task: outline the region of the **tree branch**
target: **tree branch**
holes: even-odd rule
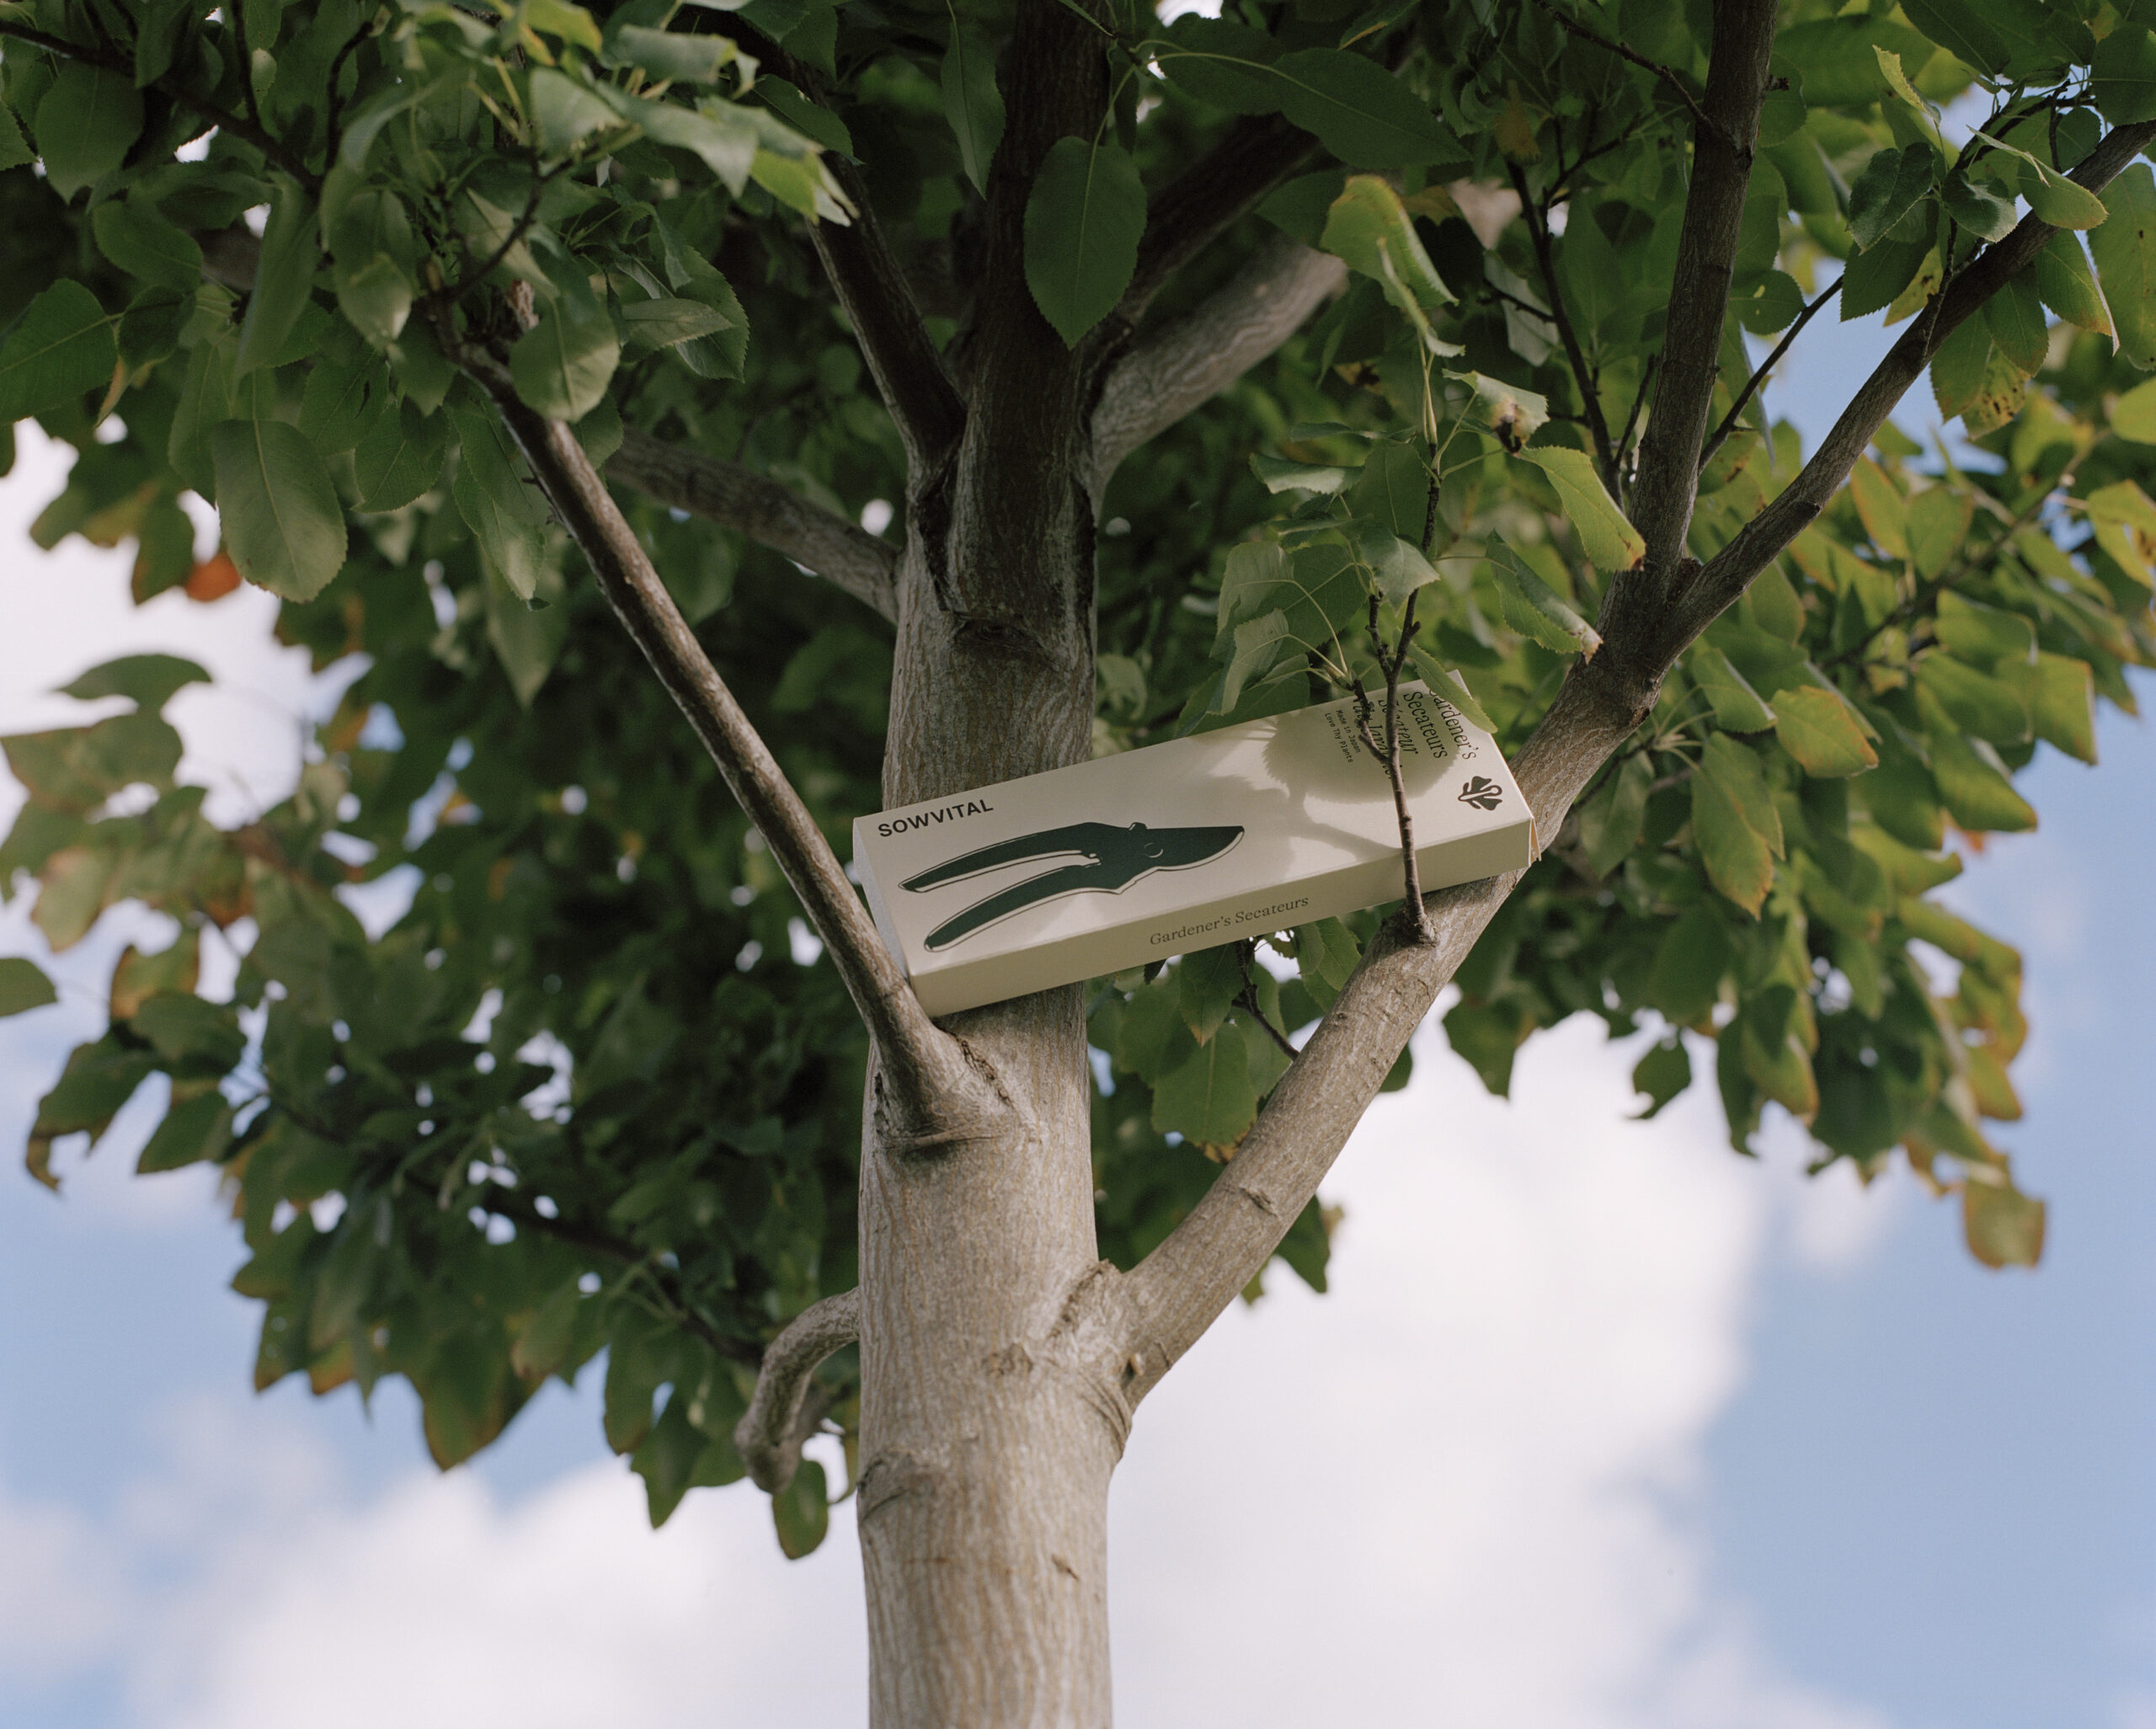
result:
[[[923,322],[904,273],[874,214],[859,172],[834,152],[824,158],[856,212],[848,226],[819,221],[808,225],[811,239],[907,451],[910,467],[916,475],[933,468],[963,433],[966,408]]]
[[[1703,118],[1695,132],[1692,173],[1668,307],[1665,344],[1631,496],[1631,515],[1646,545],[1642,564],[1613,582],[1600,622],[1604,637],[1623,648],[1648,643],[1677,584],[1697,494],[1700,456],[1716,382],[1731,283],[1778,13],[1775,0],[1724,0],[1714,8],[1713,38]]]
[[[1532,200],[1524,173],[1517,164],[1509,164],[1509,171],[1528,227],[1540,273],[1550,308],[1546,317],[1555,324],[1582,401],[1583,409],[1605,485],[1614,497],[1620,484],[1615,452],[1600,403],[1596,376],[1590,368],[1570,318],[1556,274],[1545,212]]]
[[[1840,488],[1877,430],[1949,335],[1982,307],[1993,293],[2028,266],[2059,231],[2031,216],[1964,269],[1915,320],[1876,368],[1798,476],[1700,570],[1677,596],[1661,621],[1653,651],[1671,659],[1743,591],[1753,577],[1816,517]],[[2068,178],[2098,194],[2142,152],[2156,141],[2156,120],[2114,128]]]
[[[636,488],[673,508],[686,510],[738,531],[804,567],[894,622],[896,617],[894,578],[899,549],[832,512],[801,498],[778,483],[734,463],[675,445],[634,430],[627,430],[622,446],[606,463],[606,478]]]
[[[1426,899],[1437,939],[1429,947],[1409,946],[1383,928],[1337,1001],[1276,1089],[1239,1151],[1198,1206],[1127,1278],[1122,1385],[1134,1406],[1203,1333],[1266,1260],[1324,1177],[1408,1038],[1523,873],[1445,890]],[[1513,765],[1541,835],[1556,835],[1582,787],[1651,710],[1662,673],[1835,494],[1880,426],[1949,334],[2031,260],[2057,231],[2031,217],[1960,274],[1879,365],[1809,463],[1785,490],[1658,610],[1628,607],[1594,662],[1575,664],[1552,707]],[[2116,128],[2071,177],[2098,193],[2156,138],[2156,121]],[[1698,433],[1683,458],[1691,473]]]
[[[1199,1203],[1125,1279],[1122,1377],[1125,1401],[1134,1406],[1246,1286],[1312,1196],[1381,1085],[1401,1050],[1524,872],[1437,892],[1424,899],[1433,931],[1428,945],[1411,942],[1390,925],[1382,927],[1338,999],[1275,1089],[1250,1134]],[[1551,710],[1513,765],[1540,834],[1556,835],[1577,794],[1638,721],[1629,691],[1597,660],[1574,667]]]
[[[929,1021],[814,820],[694,636],[569,426],[540,415],[523,403],[504,366],[490,353],[460,342],[448,318],[436,323],[442,342],[490,398],[560,520],[584,554],[610,603],[702,739],[734,795],[763,836],[825,946],[877,1047],[883,1065],[878,1082],[903,1133],[946,1139],[955,1126],[1007,1113],[958,1042]]]
[[[808,1399],[813,1371],[835,1352],[859,1339],[860,1301],[857,1289],[823,1299],[801,1313],[766,1347],[751,1404],[734,1430],[734,1444],[753,1480],[769,1493],[777,1494],[791,1481],[798,1467],[803,1444],[814,1433],[822,1417],[821,1401]]]
[[[1209,150],[1150,201],[1149,215],[1134,276],[1112,318],[1134,328],[1155,296],[1179,270],[1310,157],[1314,147],[1312,136],[1278,115],[1240,120]]]
[[[1281,234],[1260,248],[1236,275],[1190,312],[1161,327],[1119,359],[1108,376],[1092,418],[1093,485],[1097,496],[1125,456],[1225,389],[1294,333],[1319,304],[1339,291],[1347,274],[1342,262]]]

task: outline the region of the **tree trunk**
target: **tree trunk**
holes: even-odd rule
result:
[[[870,1631],[872,1723],[878,1729],[1019,1729],[1019,1726],[1107,1726],[1112,1716],[1107,1626],[1105,1524],[1107,1488],[1129,1424],[1120,1390],[1055,1347],[1065,1305],[1097,1262],[1082,993],[1073,985],[985,1008],[943,1022],[992,1073],[1025,1127],[1018,1136],[921,1144],[883,1121],[873,1080],[864,1120],[860,1212],[862,1395],[858,1508]],[[995,411],[1004,391],[977,390],[966,436],[947,474],[915,490],[903,567],[884,789],[889,804],[918,802],[1086,760],[1093,714],[1091,511],[1080,484],[1083,440],[1066,376],[1041,378],[1022,424]]]

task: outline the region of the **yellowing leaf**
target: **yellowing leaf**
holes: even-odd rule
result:
[[[1775,699],[1775,730],[1780,743],[1812,778],[1821,779],[1844,778],[1876,766],[1877,756],[1845,702],[1835,694],[1817,686],[1800,686],[1781,691]]]

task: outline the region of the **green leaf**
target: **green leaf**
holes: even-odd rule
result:
[[[173,1104],[138,1157],[136,1175],[150,1175],[221,1158],[230,1142],[235,1110],[213,1086],[195,1097]]]
[[[1689,1026],[1705,1023],[1719,1001],[1721,981],[1736,955],[1722,922],[1710,905],[1702,902],[1686,910],[1672,923],[1657,947],[1649,983],[1649,1001],[1673,1022]]]
[[[1416,545],[1381,526],[1371,526],[1358,537],[1357,556],[1369,568],[1375,589],[1386,605],[1401,606],[1417,590],[1439,580],[1438,573]]]
[[[608,45],[601,62],[611,67],[639,67],[659,80],[707,83],[715,82],[722,70],[734,61],[738,51],[731,40],[723,36],[670,32],[632,24],[620,24],[610,29]]]
[[[1295,490],[1335,494],[1343,488],[1356,472],[1343,466],[1315,465],[1254,452],[1250,460],[1252,471],[1271,494]]]
[[[2032,375],[2042,366],[2048,347],[2048,334],[2041,302],[2032,283],[2020,277],[2007,280],[1984,304],[1983,316],[1997,351],[2004,355],[2025,375]]]
[[[568,296],[562,296],[542,312],[536,325],[518,339],[510,352],[510,369],[520,398],[530,408],[553,420],[574,421],[590,412],[605,396],[621,355],[611,321],[602,309],[582,307]]]
[[[1352,167],[1377,170],[1440,164],[1466,166],[1468,157],[1457,139],[1400,80],[1369,58],[1335,49],[1313,48],[1283,55],[1269,69],[1283,87],[1279,106],[1289,122],[1315,135],[1330,152]]]
[[[2097,760],[2094,722],[2094,686],[2089,666],[2082,660],[2041,651],[2033,662],[2009,659],[1998,667],[1998,676],[2030,707],[2035,735],[2077,760],[2093,765]]]
[[[2119,398],[2110,418],[2111,430],[2120,437],[2141,444],[2156,444],[2156,378],[2139,385]]]
[[[1720,893],[1756,918],[1774,880],[1775,859],[1783,855],[1783,830],[1756,755],[1723,733],[1710,734],[1700,762],[1692,776],[1692,810],[1694,836],[1710,881]]]
[[[177,656],[154,653],[125,656],[96,665],[61,688],[61,693],[85,702],[120,696],[136,702],[140,713],[156,714],[178,690],[192,682],[210,683],[211,675],[197,663]]]
[[[2025,702],[2005,684],[1944,654],[1934,652],[1919,658],[1914,669],[1918,686],[1930,695],[1959,728],[1997,744],[2012,745],[2027,742],[2033,736],[2031,715]]]
[[[2100,114],[2112,125],[2120,125],[2156,119],[2156,40],[2147,28],[2122,23],[2096,45],[2089,93]]]
[[[1387,531],[1419,547],[1422,544],[1433,486],[1429,467],[1414,445],[1389,440],[1373,445],[1369,459],[1346,496],[1348,505],[1356,515],[1374,520]]]
[[[1068,345],[1071,347],[1113,310],[1133,277],[1145,218],[1145,194],[1134,160],[1116,146],[1065,136],[1052,146],[1034,181],[1023,219],[1026,278],[1038,307]]]
[[[117,267],[146,282],[176,289],[191,296],[202,282],[201,250],[192,237],[160,216],[147,200],[131,197],[125,200],[107,200],[93,213],[92,225],[99,250]]]
[[[1691,1060],[1680,1036],[1673,1033],[1649,1049],[1632,1071],[1631,1082],[1635,1091],[1647,1097],[1647,1107],[1636,1114],[1634,1120],[1650,1120],[1690,1085],[1693,1077]]]
[[[1474,1004],[1463,1001],[1447,1013],[1444,1022],[1451,1049],[1473,1068],[1490,1093],[1507,1097],[1514,1060],[1519,1048],[1534,1027],[1534,1022],[1513,1001]]]
[[[1262,680],[1278,659],[1283,644],[1292,643],[1293,638],[1285,613],[1277,608],[1234,627],[1234,654],[1225,674],[1216,706],[1220,712],[1232,712],[1249,684]]]
[[[1845,778],[1876,766],[1878,758],[1846,702],[1835,693],[1817,686],[1801,686],[1780,692],[1775,702],[1775,730],[1780,744],[1813,779]]]
[[[149,1040],[163,1060],[168,1065],[184,1065],[221,1075],[237,1064],[245,1048],[247,1037],[237,1024],[236,1010],[230,1005],[214,1004],[189,992],[160,990],[139,1005],[130,1022],[136,1033]]]
[[[2032,622],[2019,613],[1972,600],[1951,590],[1940,595],[1938,615],[1934,627],[1937,640],[1958,660],[1998,673],[2001,661],[2031,665],[2036,657],[2036,631]]]
[[[954,19],[940,73],[944,112],[958,144],[962,169],[978,192],[986,196],[989,169],[1005,128],[1005,105],[995,83],[993,43],[984,27],[970,19]]]
[[[1244,1031],[1238,1026],[1227,1022],[1174,1070],[1162,1075],[1155,1085],[1152,1115],[1153,1126],[1162,1132],[1175,1132],[1201,1145],[1225,1149],[1237,1145],[1254,1122],[1257,1104]]]
[[[83,815],[126,786],[139,782],[167,786],[182,753],[179,734],[155,713],[138,712],[109,718],[89,727],[13,736],[0,740],[13,772],[37,803],[51,808]]]
[[[143,127],[143,98],[129,77],[74,61],[64,61],[38,107],[34,128],[48,184],[65,200],[120,168]]]
[[[1776,714],[1721,651],[1703,643],[1689,652],[1685,664],[1712,707],[1717,727],[1726,732],[1746,734],[1765,731],[1775,724]]]
[[[519,599],[529,601],[535,594],[543,557],[543,541],[538,528],[546,513],[534,490],[528,489],[500,432],[490,416],[473,411],[451,409],[462,454],[451,494],[482,552]]]
[[[0,1017],[9,1017],[56,1002],[56,990],[45,974],[30,960],[15,957],[0,958]]]
[[[2100,334],[2111,335],[2113,328],[2109,310],[2079,237],[2063,231],[2053,236],[2033,261],[2025,279],[2034,287],[2041,302],[2068,323]]]
[[[308,373],[302,404],[299,428],[318,451],[330,455],[355,448],[387,414],[397,398],[387,366],[377,353],[346,336],[343,350],[319,358]]]
[[[279,176],[233,365],[234,380],[275,359],[309,303],[311,284],[321,261],[318,219],[312,201],[295,183]]]
[[[348,547],[343,510],[320,456],[297,429],[275,420],[228,420],[212,428],[210,435],[225,547],[242,576],[287,600],[303,603],[317,595],[342,568]]]
[[[88,289],[65,276],[33,299],[0,349],[0,425],[56,408],[110,382],[118,357],[112,323]]]
[[[718,307],[692,299],[664,298],[624,303],[621,310],[632,357],[663,348],[673,347],[731,328],[735,322]]]
[[[1924,719],[1931,775],[1947,812],[1963,830],[1972,833],[2027,831],[2037,827],[2036,814],[2014,788],[2006,771],[1988,744],[1965,737],[1938,702],[1927,691],[1920,692],[1919,709]]]
[[[355,449],[355,462],[362,510],[377,512],[398,510],[414,501],[438,483],[447,453],[448,423],[444,414],[423,415],[408,399],[379,417]]]
[[[348,275],[340,276],[338,285],[339,306],[345,318],[373,345],[381,350],[397,341],[404,331],[414,297],[413,283],[403,267],[387,253],[377,253],[369,263]]]
[[[568,609],[552,602],[558,598],[558,579],[542,566],[533,595],[521,599],[515,595],[490,561],[485,572],[488,637],[520,704],[527,708],[551,672],[567,638],[569,624]]]
[[[2022,189],[2034,214],[2041,221],[2060,228],[2079,230],[2095,229],[2106,221],[2106,202],[2031,152],[1993,141],[1994,148],[2022,162],[2029,171],[2023,175]]]
[[[1644,751],[1627,755],[1606,787],[1581,811],[1580,837],[1590,863],[1598,876],[1607,878],[1636,846],[1643,833],[1645,814],[1654,775]]]
[[[557,157],[568,155],[586,136],[623,124],[621,116],[593,90],[565,73],[545,67],[534,67],[529,74],[530,104],[545,152]]]
[[[1547,585],[1508,544],[1494,538],[1489,544],[1489,559],[1499,588],[1502,614],[1508,627],[1559,654],[1580,654],[1589,661],[1602,643],[1598,633],[1562,597]]]
[[[1646,554],[1645,542],[1606,491],[1590,457],[1582,451],[1555,447],[1526,449],[1518,455],[1543,470],[1556,492],[1564,512],[1579,536],[1583,550],[1598,568],[1618,573],[1636,568]]]
[[[1929,40],[1945,47],[1962,62],[1984,74],[1996,74],[2005,69],[2009,56],[2006,44],[1966,0],[1903,0],[1903,9],[1912,24]]]
[[[1284,88],[1269,72],[1269,62],[1277,56],[1277,44],[1265,31],[1228,19],[1186,13],[1174,19],[1165,34],[1171,47],[1160,54],[1160,64],[1169,78],[1199,100],[1233,114],[1259,116],[1279,109]]]
[[[2089,248],[2119,340],[2119,350],[2143,371],[2156,371],[2156,178],[2144,162],[2134,162],[2104,189],[2111,202],[2111,216],[2089,237]]]
[[[787,79],[766,75],[756,78],[754,93],[796,132],[826,150],[851,157],[856,154],[853,141],[845,124],[828,109],[817,104]]]
[[[50,1188],[59,1187],[48,1165],[52,1140],[72,1133],[88,1133],[93,1145],[156,1065],[150,1051],[123,1046],[110,1033],[95,1043],[78,1046],[72,1054],[59,1081],[40,1102],[29,1138],[25,1163],[31,1174]]]
[[[1883,238],[1849,259],[1842,279],[1838,316],[1844,323],[1881,310],[1893,302],[1914,279],[1933,249],[1929,240],[1903,240]]]
[[[29,165],[35,161],[35,155],[24,138],[14,114],[5,99],[0,99],[0,172]]]
[[[1409,643],[1410,663],[1420,675],[1430,691],[1483,732],[1493,734],[1498,728],[1457,673],[1415,643]]]
[[[1848,220],[1851,237],[1860,251],[1870,249],[1933,191],[1935,157],[1931,145],[1920,141],[1897,151],[1891,147],[1875,152],[1850,189]]]
[[[1200,1044],[1209,1040],[1223,1024],[1243,987],[1241,953],[1238,945],[1228,944],[1187,954],[1176,969],[1178,1004],[1185,1024]]]
[[[774,1520],[782,1551],[790,1559],[802,1559],[819,1547],[827,1532],[829,1516],[826,1480],[822,1466],[814,1460],[803,1460],[788,1486],[771,1498]]]
[[[1909,556],[1919,575],[1928,581],[1938,578],[1964,548],[1972,515],[1972,503],[1964,495],[1941,484],[1917,494],[1908,503],[1905,529]]]
[[[1349,268],[1379,282],[1390,302],[1426,329],[1422,315],[1453,303],[1455,298],[1431,262],[1397,194],[1385,180],[1372,174],[1352,176],[1328,211],[1321,248],[1342,259]]]
[[[2014,196],[1985,182],[1977,181],[1957,172],[1949,177],[1943,196],[1947,213],[1963,231],[1987,241],[2003,239],[2016,224],[2018,213]]]

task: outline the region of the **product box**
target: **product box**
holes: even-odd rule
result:
[[[1361,743],[1350,698],[857,819],[854,866],[880,931],[931,1015],[937,1016],[1396,900],[1404,891],[1398,825],[1386,769]],[[1492,740],[1418,682],[1401,687],[1400,749],[1425,891],[1524,867],[1537,853],[1532,815]],[[1380,698],[1372,730],[1382,739]]]

